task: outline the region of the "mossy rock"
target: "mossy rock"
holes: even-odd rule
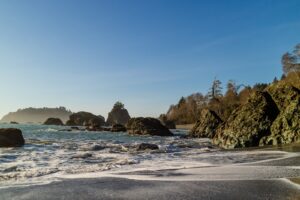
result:
[[[265,136],[270,135],[270,129],[273,122],[276,118],[279,112],[279,111],[275,103],[271,97],[267,92],[262,92],[256,91],[251,95],[246,104],[241,106],[235,110],[233,112],[225,123],[216,131],[216,135],[214,136],[213,143],[227,149],[245,147],[258,146],[261,139]]]
[[[208,109],[203,109],[201,112],[200,118],[192,129],[188,136],[192,137],[203,138],[201,137],[209,138],[213,138],[216,132],[216,130],[218,127],[222,122],[221,118],[213,111],[212,111]]]

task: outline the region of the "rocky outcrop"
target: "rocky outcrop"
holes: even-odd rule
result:
[[[24,145],[25,141],[22,134],[22,131],[18,129],[8,128],[10,129],[0,129],[0,147],[19,147]]]
[[[215,112],[208,109],[203,109],[201,112],[200,118],[190,132],[189,136],[192,137],[202,138],[203,137],[209,138],[213,138],[219,125],[223,122],[222,121],[217,115]]]
[[[221,125],[213,139],[213,143],[218,145],[224,148],[232,148],[245,147],[258,146],[260,141],[264,136],[268,136],[271,132],[270,128],[273,122],[276,118],[279,112],[277,106],[273,100],[268,92],[260,92],[258,91],[251,95],[248,101],[245,105],[241,106],[234,111],[233,112],[225,123]]]
[[[58,118],[48,118],[44,123],[44,125],[53,125],[62,126],[63,124],[63,122]]]
[[[100,117],[87,112],[77,112],[79,113],[75,113],[71,115],[70,114],[70,118],[66,123],[66,125],[71,126],[79,126],[96,127],[100,127],[104,125],[105,123],[105,121]]]
[[[125,105],[120,102],[116,102],[114,105],[114,106],[111,111],[108,115],[107,122],[108,125],[119,124],[124,125],[129,121],[130,117],[130,116],[128,112],[124,107],[124,106]]]
[[[292,102],[298,101],[300,97],[299,91],[300,90],[290,85],[279,82],[280,83],[270,85],[266,90],[271,96],[280,111],[284,111],[290,104]]]
[[[271,135],[265,137],[261,139],[260,144],[261,146],[266,145],[270,145],[287,144],[296,142],[300,142],[300,91],[294,87],[289,85],[285,85],[277,84],[278,85],[273,85],[268,88],[268,90],[281,112],[273,123],[271,127]]]
[[[169,130],[168,128],[161,124],[161,123],[158,119],[152,118],[147,118],[137,117],[139,118],[134,118],[130,119],[126,126],[127,130],[129,134],[142,135],[148,135],[167,136],[171,136],[173,135]]]
[[[110,131],[113,132],[126,132],[127,130],[125,126],[120,124],[116,124],[112,125],[112,126]]]

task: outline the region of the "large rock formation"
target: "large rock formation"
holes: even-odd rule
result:
[[[136,118],[133,118],[128,121],[127,126],[127,130],[129,134],[144,135],[148,135],[167,136],[171,136],[173,135],[169,130],[168,128],[161,124],[161,123],[158,119],[152,118],[145,118],[140,117]]]
[[[119,124],[125,125],[129,120],[130,118],[130,116],[128,112],[124,107],[124,106],[125,105],[120,102],[116,102],[114,105],[114,106],[111,111],[108,115],[107,122],[108,125]]]
[[[58,118],[48,118],[44,123],[44,125],[53,125],[62,126],[63,124],[63,122]]]
[[[218,129],[216,134],[212,142],[224,148],[232,148],[245,147],[258,146],[261,139],[265,136],[270,135],[270,128],[273,122],[278,115],[279,111],[275,103],[271,97],[268,92],[257,92],[253,93],[246,104],[238,108],[233,112],[225,123]]]
[[[287,144],[295,142],[300,142],[300,91],[296,88],[290,85],[274,84],[267,89],[276,103],[281,112],[273,123],[271,127],[271,135],[265,137],[260,140],[260,145],[272,144],[271,145],[283,144]]]
[[[286,84],[282,82],[278,82],[280,83],[270,85],[266,90],[271,96],[280,111],[284,111],[290,104],[292,102],[298,101],[300,97],[299,94],[299,89],[296,88],[290,85]]]
[[[71,126],[83,126],[96,127],[100,127],[104,125],[105,125],[105,121],[101,117],[91,114],[93,113],[83,112],[79,112],[71,115],[69,120],[66,123],[66,125]]]
[[[0,147],[19,147],[24,145],[25,141],[22,134],[21,130],[17,129],[10,128],[8,129],[0,129]]]
[[[208,109],[203,109],[201,112],[200,118],[192,129],[189,135],[191,137],[202,137],[213,138],[219,125],[223,122],[222,121],[220,118],[215,112]]]

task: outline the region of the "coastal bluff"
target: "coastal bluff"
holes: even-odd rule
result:
[[[30,108],[20,109],[15,112],[11,112],[4,116],[0,121],[0,122],[4,122],[9,123],[9,122],[26,123],[37,123],[41,124],[47,120],[49,118],[58,118],[65,122],[69,119],[69,117],[72,113],[71,111],[66,109],[65,107],[51,108],[43,107],[45,108]]]

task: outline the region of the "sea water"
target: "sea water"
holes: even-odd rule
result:
[[[183,137],[188,134],[188,130],[171,130],[175,135],[171,137],[147,136],[133,136],[129,135],[125,132],[116,133],[108,132],[69,131],[65,130],[69,127],[59,126],[34,125],[32,124],[24,125],[0,124],[0,128],[18,128],[22,130],[26,143],[23,147],[13,148],[0,148],[0,187],[20,184],[39,183],[53,181],[60,177],[68,176],[83,177],[89,174],[96,174],[105,171],[111,171],[116,172],[124,170],[148,169],[151,170],[174,169],[179,169],[203,167],[229,166],[233,164],[256,162],[264,160],[280,158],[285,156],[285,152],[275,151],[228,151],[222,150],[211,144],[210,139],[190,138]],[[159,150],[152,150],[138,151],[137,148],[140,143],[149,143],[159,145]]]

